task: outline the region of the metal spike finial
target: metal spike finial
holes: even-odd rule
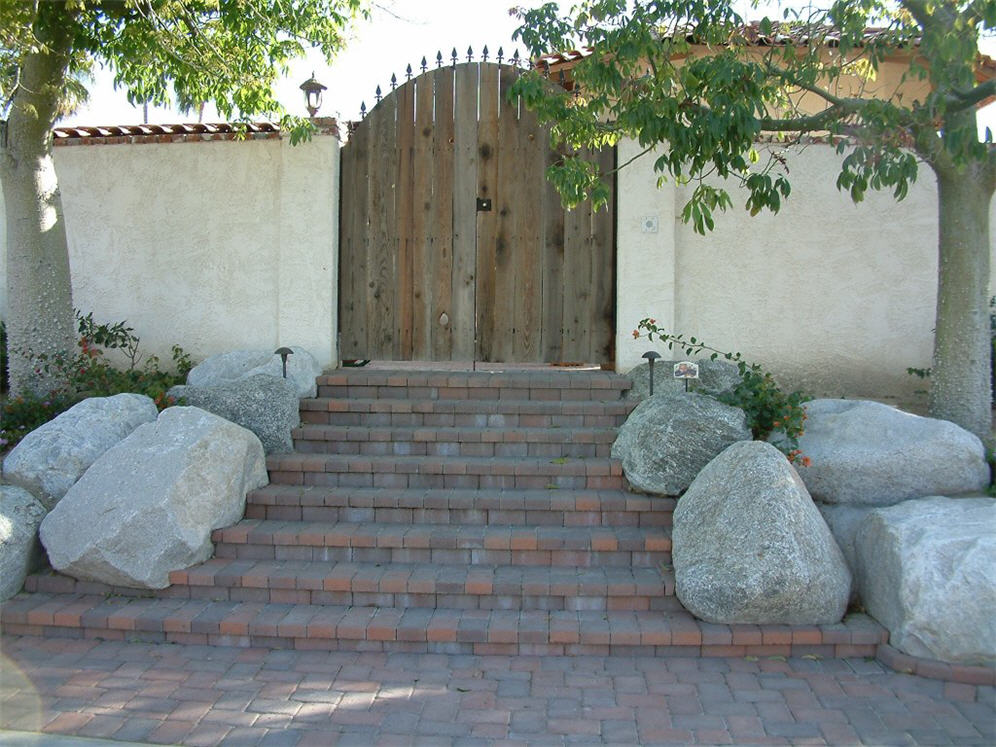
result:
[[[427,71],[428,64],[425,56],[423,56],[420,64],[421,70],[423,73]]]
[[[503,48],[500,46],[497,53],[496,57],[498,64],[501,64],[503,59]]]
[[[511,60],[512,64],[515,66],[519,66],[520,62],[520,54],[518,49],[516,49]]]
[[[381,87],[382,86],[378,85],[375,92],[375,96],[376,102],[380,102],[382,98],[382,92]]]
[[[392,73],[391,80],[391,89],[394,91],[397,85],[397,79],[396,75]]]
[[[468,46],[467,55],[467,62],[471,62],[473,58],[473,51],[471,46]]]
[[[487,62],[489,54],[488,46],[486,45],[485,45],[482,52],[482,60],[483,62]]]
[[[441,68],[443,64],[443,57],[441,51],[437,50],[436,60],[437,68]]]
[[[413,72],[411,64],[408,64],[406,70],[406,76],[407,80],[411,80]]]
[[[367,108],[365,102],[361,102],[360,113],[361,119],[365,118],[367,112]]]
[[[454,46],[453,50],[452,48],[451,56],[454,67],[457,63],[458,57],[458,54]]]

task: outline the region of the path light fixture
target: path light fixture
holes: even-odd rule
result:
[[[654,390],[654,362],[662,356],[658,352],[651,350],[644,353],[642,357],[648,360],[649,366],[649,395],[653,396]]]
[[[306,107],[311,118],[315,117],[322,103],[322,93],[328,88],[315,79],[314,72],[310,78],[300,85],[300,89],[305,92],[306,103]]]
[[[274,351],[274,354],[280,355],[282,363],[282,370],[283,378],[287,379],[287,360],[289,355],[293,354],[293,351],[288,347],[281,347]]]

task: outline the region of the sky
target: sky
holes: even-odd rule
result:
[[[492,60],[500,46],[509,57],[518,46],[524,55],[525,49],[511,39],[519,23],[508,11],[514,5],[530,7],[541,4],[539,0],[373,0],[376,4],[369,20],[358,22],[349,33],[346,48],[329,67],[318,53],[294,63],[290,73],[277,87],[277,98],[290,113],[305,116],[304,97],[298,86],[314,73],[316,79],[328,87],[319,114],[345,120],[358,119],[362,101],[372,109],[377,86],[388,92],[392,72],[403,82],[406,65],[411,64],[416,73],[423,55],[432,64],[439,50],[448,61],[452,49],[456,48],[463,62],[469,45],[477,57],[486,44]],[[143,122],[143,109],[128,104],[124,91],[114,89],[110,70],[97,70],[89,103],[58,123],[63,126],[89,126],[139,124]],[[185,115],[169,109],[149,108],[149,123],[174,123],[196,121],[196,115]],[[739,2],[741,15],[750,21],[759,18],[765,9],[774,18],[782,17],[776,1],[758,10],[751,9],[748,2]],[[991,104],[980,113],[980,128],[988,126],[996,133],[996,104]],[[996,57],[996,39],[984,41],[982,51]],[[205,122],[219,122],[218,114],[209,106],[202,117]],[[561,6],[570,6],[569,0],[564,0]]]

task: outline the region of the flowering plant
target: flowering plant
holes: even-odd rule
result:
[[[764,371],[759,364],[746,362],[740,353],[724,352],[708,345],[694,337],[686,338],[679,334],[670,334],[660,328],[654,318],[644,318],[633,332],[634,340],[645,336],[650,341],[658,340],[672,349],[676,346],[690,356],[709,352],[711,361],[721,357],[738,365],[741,380],[733,390],[715,396],[720,402],[741,408],[745,413],[754,440],[768,440],[786,455],[790,462],[802,466],[810,466],[811,461],[799,450],[798,439],[803,435],[806,416],[803,404],[812,398],[800,391],[787,393],[782,390],[770,372]]]

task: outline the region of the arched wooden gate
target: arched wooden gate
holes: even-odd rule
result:
[[[526,108],[508,100],[507,91],[520,71],[512,66],[473,62],[432,69],[389,93],[352,131],[342,153],[340,264],[340,339],[342,359],[506,361],[510,362],[611,361],[614,326],[614,204],[594,214],[587,202],[566,214],[543,172],[554,157],[547,132]],[[595,154],[605,172],[614,168],[614,148]]]

